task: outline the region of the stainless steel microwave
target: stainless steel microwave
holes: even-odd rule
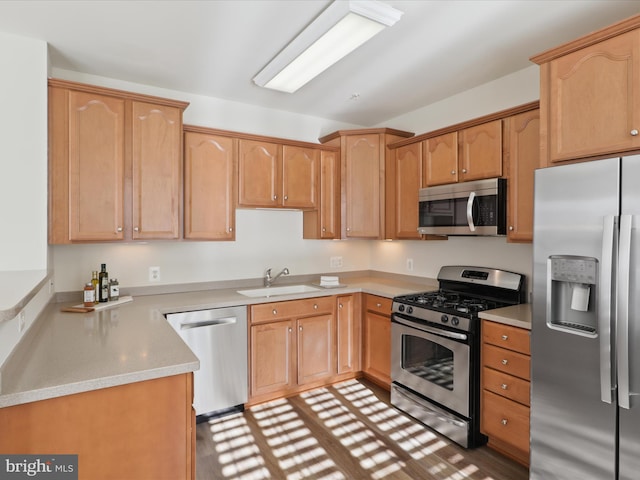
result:
[[[506,234],[506,179],[502,178],[489,179],[423,188],[419,192],[419,233],[424,234],[449,235],[472,235],[497,236]]]

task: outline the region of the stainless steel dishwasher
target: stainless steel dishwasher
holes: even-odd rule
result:
[[[219,413],[231,409],[242,409],[248,398],[247,353],[247,306],[235,306],[231,307],[166,314],[166,319],[198,358],[200,362],[200,369],[194,372],[194,406],[197,416],[204,415],[199,421],[203,420],[212,413]]]

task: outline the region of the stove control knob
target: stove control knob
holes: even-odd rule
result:
[[[451,324],[455,326],[459,325],[460,322],[458,317],[453,317],[451,320]]]
[[[398,309],[400,312],[404,312],[405,308],[405,306],[404,305],[400,305],[399,304]]]
[[[408,314],[412,314],[413,312],[413,308],[414,307],[411,306],[407,307],[407,312]]]
[[[449,319],[450,318],[446,315],[444,313],[441,317],[441,322],[444,323],[448,323]]]

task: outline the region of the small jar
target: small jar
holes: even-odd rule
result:
[[[89,281],[85,286],[83,292],[83,303],[85,307],[91,307],[95,306],[95,290],[93,284]]]
[[[119,285],[118,280],[114,278],[110,280],[109,289],[109,299],[112,300],[118,300],[119,298]]]

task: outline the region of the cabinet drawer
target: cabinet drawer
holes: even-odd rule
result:
[[[529,452],[529,432],[530,412],[528,407],[522,405],[494,394],[483,389],[482,395],[481,422],[481,432],[492,438],[498,439],[513,446],[523,452]]]
[[[331,296],[321,297],[298,300],[266,303],[264,304],[252,305],[250,309],[251,315],[251,323],[255,324],[279,320],[302,317],[324,313],[332,314],[334,310],[335,299]]]
[[[483,366],[482,377],[482,388],[525,405],[529,407],[530,401],[530,382],[526,380],[491,369]]]
[[[530,380],[530,357],[513,351],[493,346],[494,345],[482,344],[482,362],[483,366],[489,367],[494,369],[526,380]]]
[[[387,316],[391,315],[392,299],[371,295],[365,295],[365,302],[366,310],[372,311]]]
[[[530,354],[530,331],[528,330],[485,320],[482,324],[482,336],[483,342],[505,348],[525,354]]]

